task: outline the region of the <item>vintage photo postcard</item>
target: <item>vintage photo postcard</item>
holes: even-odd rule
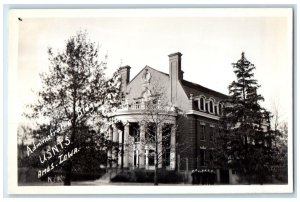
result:
[[[85,10],[41,9],[13,9],[9,11],[8,121],[8,189],[10,194],[187,194],[252,193],[293,193],[293,92],[293,8],[228,8],[164,9],[89,9]]]

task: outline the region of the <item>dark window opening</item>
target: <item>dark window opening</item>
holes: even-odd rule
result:
[[[204,110],[204,98],[200,98],[200,110]]]
[[[138,123],[130,123],[129,129],[129,133],[133,138],[134,136],[134,142],[139,142],[140,140],[140,127]]]
[[[199,129],[200,136],[200,140],[205,140],[205,126],[204,125],[200,125],[200,131]]]
[[[199,110],[198,101],[199,100],[194,100],[193,103],[193,109],[198,110]]]
[[[204,149],[200,149],[200,163],[199,161],[200,165],[200,166],[204,166],[205,164],[205,150]]]
[[[215,106],[214,109],[215,114],[218,114],[217,106]]]
[[[162,138],[163,154],[162,153],[163,159],[162,157],[163,163],[162,161],[163,167],[165,167],[170,165],[170,154],[171,140],[172,126],[171,124],[167,124],[162,127]]]
[[[134,153],[134,166],[138,166],[137,163],[137,156],[135,151]]]
[[[209,159],[211,163],[213,160],[213,151],[210,151],[209,154]]]
[[[214,133],[214,129],[215,128],[211,127],[210,128],[209,140],[212,141],[213,139]]]
[[[213,102],[211,100],[209,103],[210,110],[209,108],[211,114],[212,112],[213,114]]]
[[[146,142],[153,143],[155,142],[155,135],[157,131],[156,132],[157,128],[156,130],[156,125],[152,123],[148,123],[147,127],[146,128],[145,134]]]
[[[154,165],[154,161],[155,157],[154,159],[155,155],[154,150],[149,150],[148,163],[149,166],[153,166]]]
[[[170,148],[166,148],[163,154],[163,167],[170,166]]]
[[[162,141],[163,147],[168,148],[166,147],[170,147],[171,134],[172,130],[172,126],[171,124],[167,124],[163,126],[162,129]]]

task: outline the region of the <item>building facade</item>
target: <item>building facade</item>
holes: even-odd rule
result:
[[[119,143],[118,147],[108,152],[108,159],[112,159],[110,166],[131,169],[137,168],[148,169],[153,169],[158,158],[158,168],[170,170],[185,170],[189,172],[195,169],[202,170],[210,170],[216,173],[217,182],[229,183],[233,183],[234,177],[231,171],[221,169],[215,166],[213,153],[216,134],[220,132],[218,124],[219,119],[222,112],[222,106],[221,102],[228,96],[197,84],[188,81],[184,79],[181,63],[182,54],[178,52],[169,55],[169,73],[164,73],[146,65],[134,78],[130,79],[130,66],[125,66],[120,69],[121,79],[122,83],[121,87],[125,97],[119,110],[114,114],[114,118],[120,122],[109,128],[108,137],[112,142]],[[156,141],[160,143],[156,145],[152,142],[147,141],[147,136],[151,136],[151,124],[144,119],[148,101],[159,102],[161,101],[153,99],[157,93],[157,87],[164,94],[166,102],[170,106],[169,111],[163,115],[163,119],[155,129],[157,133]],[[175,109],[179,109],[184,113],[180,114]],[[156,153],[155,146],[158,146]],[[155,155],[159,155],[157,159]]]

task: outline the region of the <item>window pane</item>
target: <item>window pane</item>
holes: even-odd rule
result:
[[[200,100],[200,109],[203,110],[204,110],[204,99],[202,97]]]
[[[210,101],[210,112],[213,113],[213,103],[214,102]]]

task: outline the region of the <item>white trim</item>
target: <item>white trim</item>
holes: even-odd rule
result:
[[[200,111],[200,98],[196,98],[192,101],[197,101],[198,108]]]
[[[215,114],[215,113],[214,110],[215,112],[214,108],[216,100],[212,97],[211,96],[208,100],[208,110],[207,111],[211,114]],[[212,102],[212,111],[210,110],[211,106],[210,107],[210,102]]]
[[[207,124],[204,122],[200,121],[200,125],[206,126],[205,125]]]
[[[189,115],[192,114],[202,116],[208,118],[214,119],[215,120],[219,120],[219,117],[215,115],[210,114],[199,111],[194,110],[190,110],[185,114]]]
[[[200,95],[199,100],[199,110],[201,111],[205,111],[206,109],[206,105],[205,107],[206,103],[206,97],[204,95]],[[203,109],[201,109],[201,99],[203,99]]]

